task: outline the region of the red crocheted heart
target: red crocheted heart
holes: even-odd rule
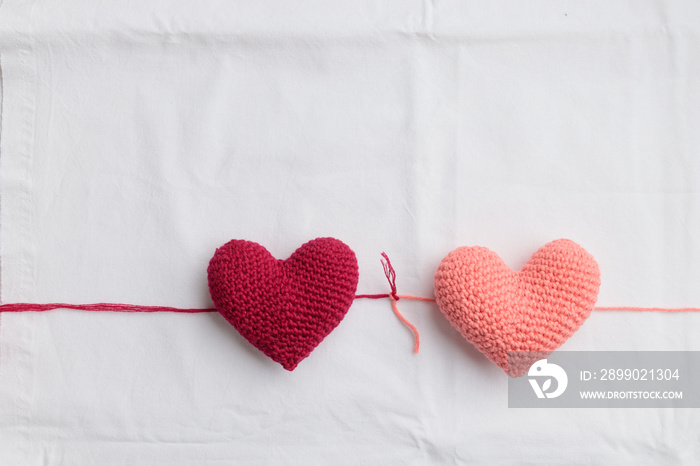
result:
[[[318,346],[321,342],[342,320],[353,302],[358,280],[358,267],[355,253],[346,245],[335,238],[317,238],[299,247],[287,260],[277,260],[262,246],[251,241],[233,240],[217,249],[208,266],[208,277],[210,293],[217,310],[249,342],[286,369],[291,371]]]
[[[479,350],[511,376],[523,376],[534,362],[545,357],[561,345],[576,331],[589,315],[595,304],[600,283],[599,267],[593,257],[580,246],[570,240],[562,239],[548,243],[536,252],[519,272],[512,271],[495,252],[483,247],[464,247],[454,250],[441,262],[435,276],[435,289],[436,301],[444,315],[461,334]],[[509,368],[509,352],[528,352],[513,354]]]

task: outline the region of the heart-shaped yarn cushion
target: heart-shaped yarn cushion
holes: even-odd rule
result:
[[[291,371],[318,346],[321,341],[341,322],[354,300],[358,279],[358,267],[355,253],[346,245],[335,238],[317,238],[302,245],[287,260],[277,260],[262,246],[251,241],[233,240],[217,249],[208,266],[208,278],[210,293],[217,310],[245,339],[272,359]]]
[[[595,304],[600,284],[600,273],[597,263],[589,253],[571,240],[561,239],[547,244],[535,252],[519,272],[512,271],[495,252],[483,247],[461,247],[448,254],[439,265],[434,282],[436,301],[441,311],[450,322],[468,341],[511,376],[523,376],[534,362],[545,357],[564,343],[576,331],[589,315]],[[511,364],[509,368],[509,352],[528,352],[511,354]]]

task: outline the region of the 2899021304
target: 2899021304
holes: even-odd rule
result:
[[[597,380],[606,381],[621,381],[625,380],[640,381],[668,381],[680,379],[679,370],[675,369],[650,368],[632,369],[629,368],[623,369],[604,368],[600,370],[600,376]],[[591,376],[595,379],[595,373],[592,374],[588,371],[581,371],[581,380],[590,380]]]

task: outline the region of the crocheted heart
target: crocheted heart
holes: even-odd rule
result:
[[[335,238],[317,238],[299,247],[287,260],[277,260],[262,246],[251,241],[233,240],[217,249],[208,266],[208,278],[210,293],[217,310],[243,337],[269,357],[291,371],[318,346],[321,342],[342,320],[353,302],[358,280],[358,267],[355,253],[346,245]]]
[[[448,254],[439,265],[434,282],[436,301],[441,311],[454,327],[481,352],[510,375],[514,377],[524,375],[534,362],[544,358],[564,343],[576,331],[589,315],[595,304],[600,284],[599,268],[593,256],[571,240],[561,239],[546,244],[536,252],[519,272],[512,271],[495,252],[483,247],[461,247]],[[508,352],[529,352],[512,354],[510,368]]]

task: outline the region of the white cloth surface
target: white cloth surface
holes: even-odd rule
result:
[[[484,245],[498,252],[510,266],[518,269],[539,246],[561,236],[575,240],[597,257],[603,275],[598,305],[700,307],[700,5],[689,1],[594,2],[438,1],[283,2],[279,1],[125,2],[4,0],[0,6],[0,69],[2,73],[2,125],[0,133],[0,248],[2,302],[114,302],[183,307],[210,307],[205,268],[216,247],[235,237],[259,242],[281,259],[315,236],[335,236],[356,251],[360,268],[359,293],[387,293],[379,253],[387,251],[397,272],[399,293],[432,296],[432,277],[439,261],[458,245]],[[507,376],[462,339],[432,304],[401,301],[401,309],[420,331],[423,349],[413,356],[411,335],[392,313],[389,301],[357,300],[340,326],[291,374],[259,353],[218,315],[92,313],[68,310],[0,315],[0,465],[397,464],[699,464],[700,419],[692,409],[534,410],[507,408]],[[700,350],[700,314],[595,312],[562,350]]]

